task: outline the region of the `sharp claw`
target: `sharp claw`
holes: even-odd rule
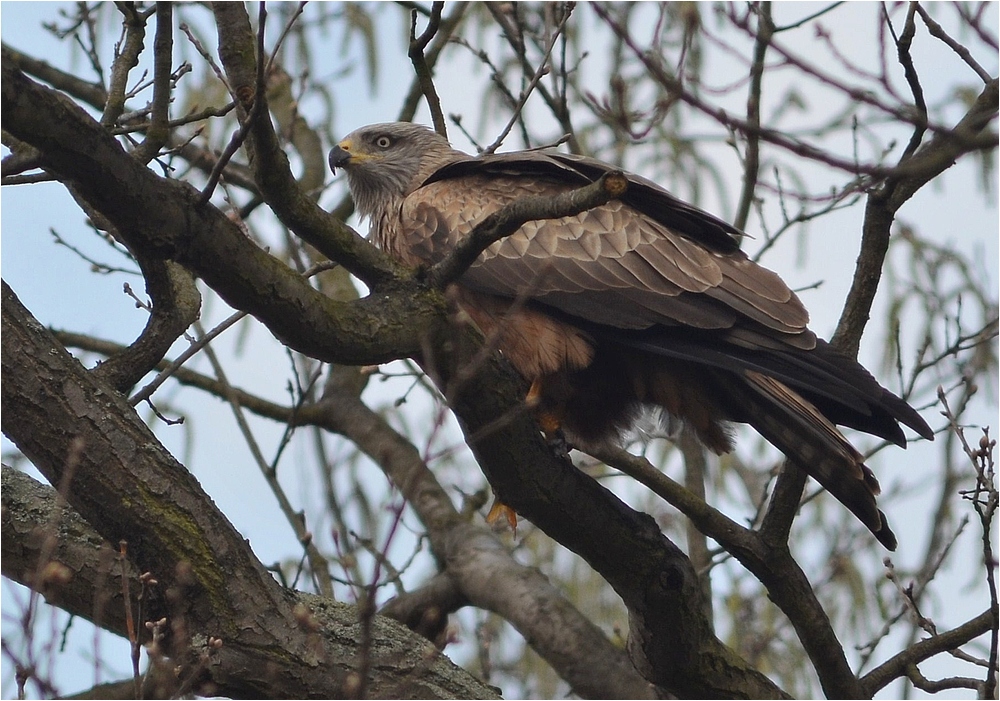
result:
[[[498,499],[494,498],[494,501],[486,517],[486,522],[496,530],[502,528],[504,521],[510,528],[516,538],[517,520],[517,516],[515,511],[508,506],[504,504]]]
[[[551,433],[546,431],[546,439],[549,446],[558,457],[568,459],[570,450],[572,447],[561,428],[558,428]]]
[[[535,413],[536,419],[546,436],[550,440],[557,436],[561,435],[562,411],[552,411],[551,409],[539,408],[542,401],[542,379],[534,379],[525,398],[526,404],[530,407],[536,409]]]

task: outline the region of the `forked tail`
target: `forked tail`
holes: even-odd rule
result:
[[[863,463],[863,457],[847,440],[836,427],[809,402],[780,381],[752,370],[743,373],[746,383],[732,382],[727,388],[740,407],[745,418],[759,433],[820,483],[864,523],[887,549],[895,550],[897,541],[875,499],[880,490],[878,482],[871,470]]]

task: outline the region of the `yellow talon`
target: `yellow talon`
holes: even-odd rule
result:
[[[541,379],[534,379],[525,398],[525,402],[530,408],[534,408],[538,406],[542,398]]]
[[[516,512],[498,499],[494,498],[494,501],[486,517],[486,522],[496,530],[501,529],[504,519],[516,538],[517,518]]]
[[[548,409],[540,408],[542,400],[542,379],[535,379],[532,383],[526,396],[525,401],[527,405],[535,410],[535,417],[547,438],[553,438],[561,428],[563,412],[552,411]]]

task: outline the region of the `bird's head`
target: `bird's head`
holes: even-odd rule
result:
[[[424,126],[408,123],[399,122],[370,125],[353,131],[336,145],[330,152],[329,161],[332,171],[343,168],[347,174],[350,188],[357,208],[362,216],[370,217],[404,197],[415,189],[440,166],[462,154],[452,149],[447,140]]]

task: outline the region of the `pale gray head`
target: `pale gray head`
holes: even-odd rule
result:
[[[397,122],[369,125],[353,131],[331,150],[329,160],[332,169],[343,168],[346,172],[356,207],[361,215],[370,218],[392,206],[416,188],[440,166],[465,155],[451,148],[447,140],[426,127],[410,123]]]

